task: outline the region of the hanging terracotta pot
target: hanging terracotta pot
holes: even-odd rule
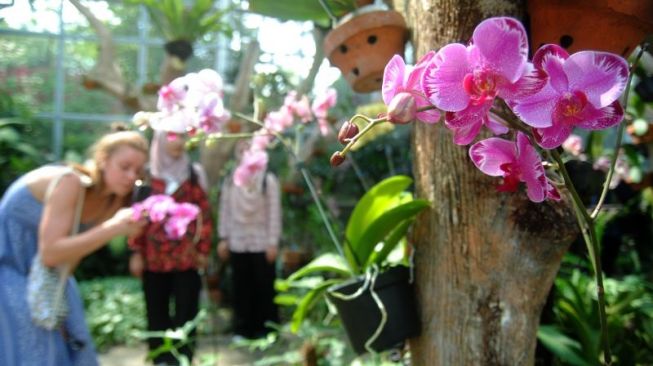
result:
[[[647,0],[528,0],[528,9],[530,24],[531,50],[535,50],[544,44],[558,44],[565,48],[571,53],[583,50],[598,50],[611,52],[625,57],[629,55],[644,38],[648,34],[653,32],[653,1]]]
[[[404,20],[399,12],[388,10],[383,10],[375,5],[369,5],[360,8],[345,18],[324,38],[324,51],[332,65],[338,67],[355,92],[363,93],[381,90],[384,67],[394,54],[403,55],[405,45],[407,38],[407,28]]]

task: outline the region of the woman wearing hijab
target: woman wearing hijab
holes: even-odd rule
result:
[[[146,304],[148,331],[159,331],[178,328],[196,317],[199,309],[199,295],[201,287],[200,271],[205,267],[211,244],[212,222],[207,192],[206,176],[200,164],[192,163],[184,147],[185,143],[183,136],[156,130],[151,145],[150,156],[151,194],[163,194],[171,196],[177,202],[187,202],[197,205],[200,209],[200,214],[196,220],[189,225],[186,234],[177,240],[170,239],[166,234],[162,222],[149,223],[141,235],[130,240],[129,245],[134,252],[130,261],[130,270],[134,276],[142,278]],[[179,361],[170,351],[156,354],[153,361],[157,365],[178,365]],[[187,344],[176,345],[177,351],[191,362],[195,344],[194,335]],[[154,351],[163,344],[162,338],[148,338],[149,351]],[[173,314],[169,305],[172,299],[174,301]]]
[[[225,179],[220,192],[219,223],[219,237],[218,254],[223,261],[228,259],[232,269],[233,303],[234,314],[233,325],[236,337],[257,338],[264,336],[268,331],[265,325],[267,321],[278,322],[278,310],[273,301],[274,295],[275,263],[281,231],[280,191],[278,181],[273,174],[262,169],[247,179],[246,183],[238,185],[234,183],[234,176],[230,176]],[[236,145],[236,158],[242,160],[248,145],[244,141]]]

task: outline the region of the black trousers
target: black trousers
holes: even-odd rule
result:
[[[145,296],[148,328],[149,331],[162,331],[168,329],[173,329],[183,326],[186,322],[195,318],[199,310],[199,295],[201,287],[201,278],[196,270],[175,272],[145,272],[143,276],[143,287]],[[188,357],[189,361],[192,360],[195,344],[195,331],[193,331],[190,341],[177,349],[179,353]],[[154,364],[163,363],[178,366],[179,362],[170,351],[157,355],[154,359]],[[163,344],[163,340],[159,338],[148,338],[148,344],[150,351],[156,350]],[[174,300],[174,314],[171,314],[170,303]]]
[[[254,253],[244,253],[230,252],[230,262],[232,267],[233,293],[233,303],[234,317],[233,321],[234,333],[249,338],[256,338],[264,336],[268,331],[265,325],[267,321],[279,323],[278,309],[273,300],[275,295],[274,287],[275,275],[274,264],[268,263],[265,257],[265,253],[260,252]]]

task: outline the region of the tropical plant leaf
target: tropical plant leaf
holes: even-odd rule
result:
[[[268,0],[249,0],[249,11],[263,15],[285,20],[312,21],[324,27],[330,26],[330,19],[326,11],[317,0],[300,0],[290,1]],[[355,8],[353,0],[326,0],[326,3],[336,17],[340,17],[351,11]]]
[[[414,221],[414,219],[408,219],[403,221],[393,230],[387,236],[383,241],[382,247],[377,252],[376,250],[371,254],[367,264],[369,266],[374,263],[381,266],[388,256],[401,241],[405,236],[410,226]]]
[[[370,258],[377,244],[387,239],[395,229],[401,226],[404,221],[412,219],[420,212],[427,207],[429,207],[429,202],[422,199],[417,199],[399,205],[384,212],[366,227],[366,230],[353,247],[356,255],[363,263],[370,263]],[[393,243],[387,242],[393,246],[386,249],[389,253],[398,242],[399,237]]]
[[[312,308],[315,303],[324,293],[328,288],[336,284],[341,282],[341,280],[331,279],[333,280],[327,280],[307,293],[300,301],[298,305],[293,314],[292,319],[291,328],[292,332],[297,332],[302,322],[305,318],[308,311]]]
[[[339,276],[348,277],[352,276],[352,270],[348,267],[344,258],[334,253],[325,253],[316,258],[303,267],[294,272],[288,277],[287,281],[296,281],[306,276],[320,272],[328,272],[333,273]]]
[[[402,175],[398,175],[387,178],[378,183],[365,193],[356,205],[348,221],[345,234],[346,238],[352,246],[352,249],[356,247],[358,242],[370,224],[385,212],[401,203],[406,198],[401,196],[404,191],[413,181],[410,177]],[[359,263],[366,263],[364,262],[359,259]],[[355,248],[354,252],[358,252]]]
[[[594,362],[588,362],[581,357],[581,347],[579,343],[563,334],[557,327],[550,325],[540,325],[537,336],[541,343],[555,355],[563,361],[575,366],[592,366]]]

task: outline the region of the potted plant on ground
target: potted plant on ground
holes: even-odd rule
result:
[[[412,251],[407,248],[405,236],[416,215],[430,205],[426,200],[416,199],[405,189],[413,182],[408,176],[393,176],[382,181],[374,186],[360,199],[349,218],[345,232],[344,246],[341,252],[323,254],[295,272],[286,280],[277,282],[277,289],[284,292],[301,287],[308,282],[313,283],[307,293],[293,301],[297,306],[293,315],[292,329],[296,331],[316,301],[326,294],[328,299],[336,308],[354,350],[360,354],[366,351],[379,352],[390,348],[419,333],[419,324],[410,275],[410,256]],[[309,277],[323,276],[317,285]],[[283,299],[288,299],[289,294],[282,294]]]

